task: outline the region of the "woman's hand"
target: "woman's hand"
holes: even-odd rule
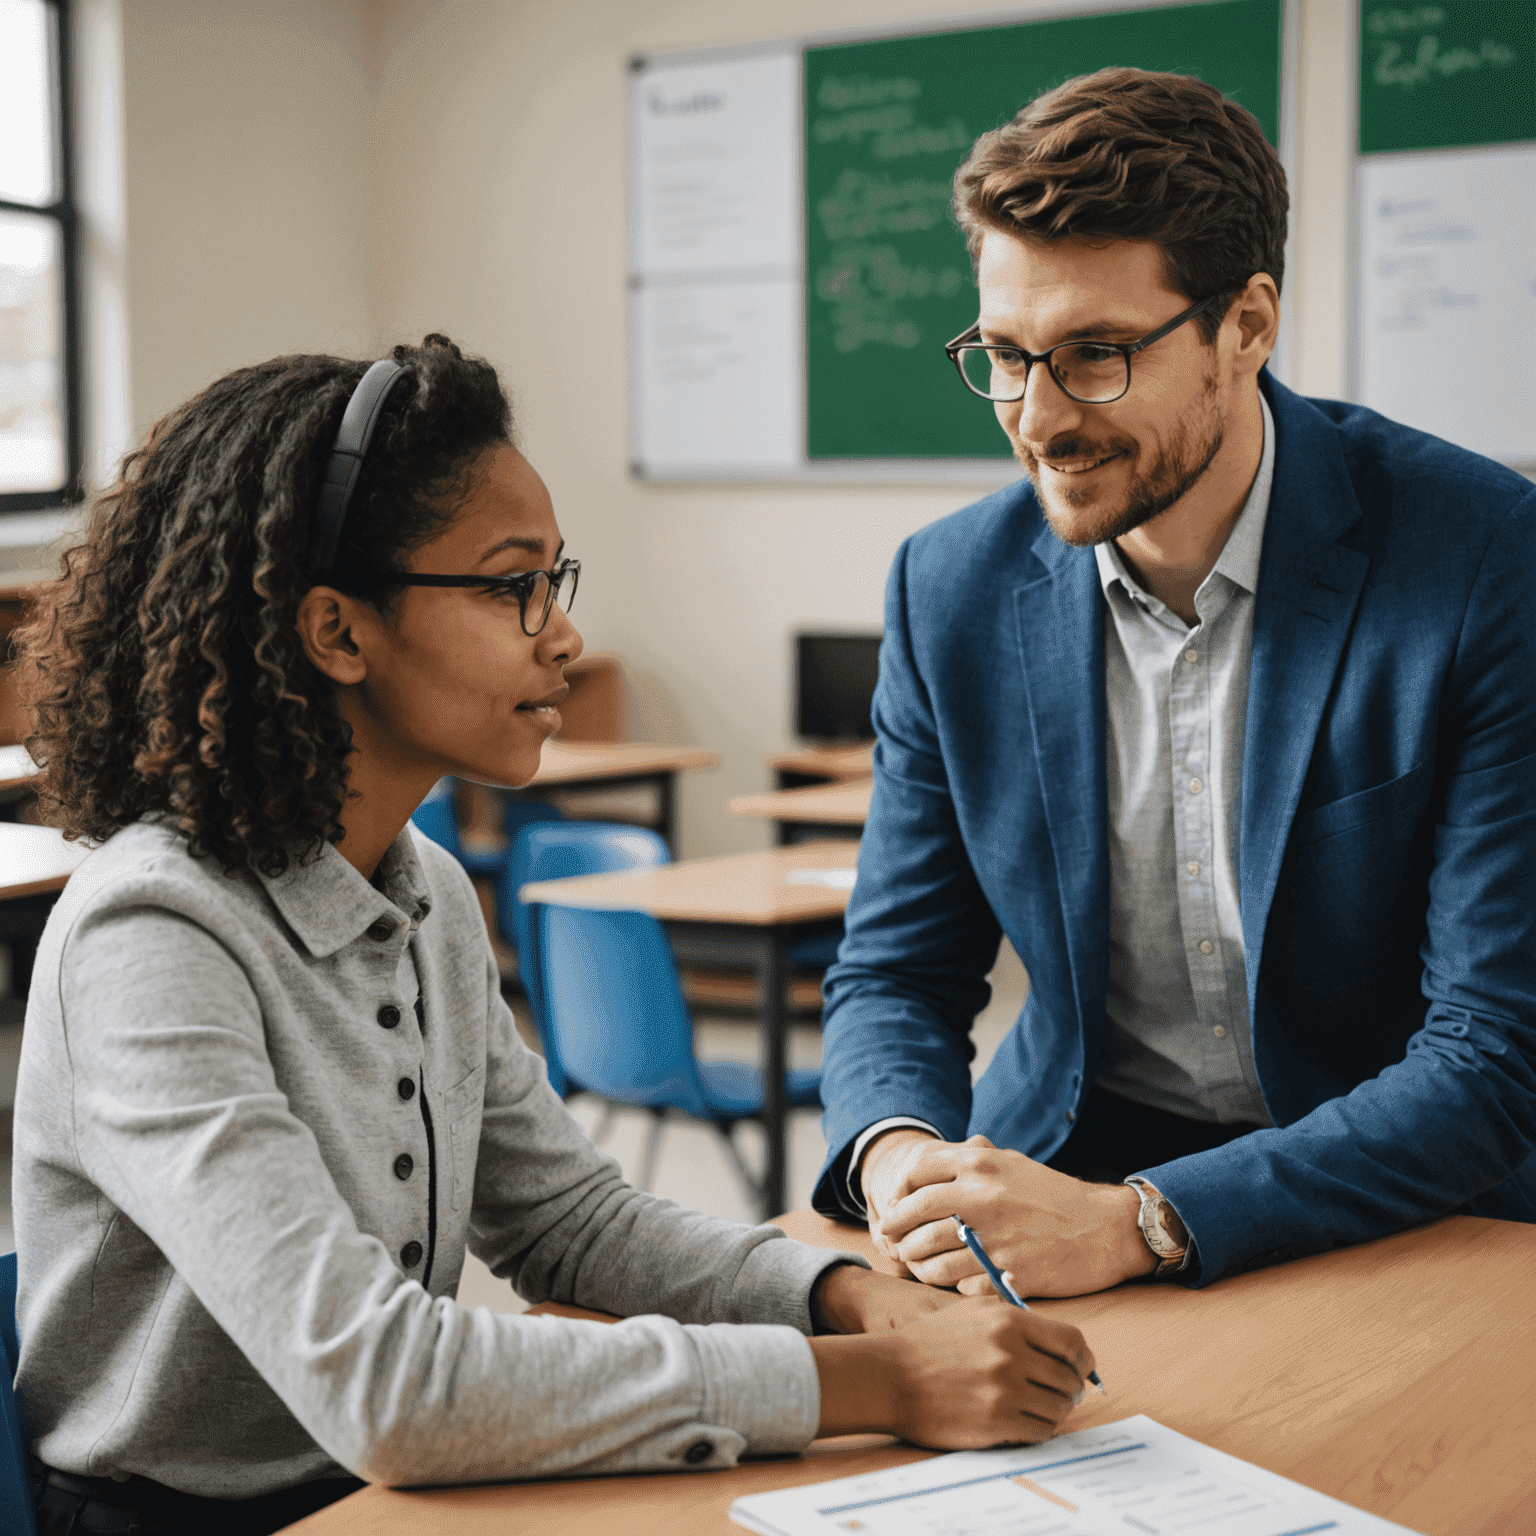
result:
[[[809,1342],[817,1361],[822,1397],[820,1435],[875,1431],[892,1433],[919,1444],[942,1449],[973,1449],[1002,1444],[1035,1443],[1051,1438],[1083,1395],[1085,1377],[1094,1367],[1094,1357],[1076,1326],[1014,1307],[991,1296],[962,1299],[886,1331],[850,1337],[815,1337]]]
[[[957,1303],[961,1298],[952,1292],[935,1289],[917,1282],[843,1263],[823,1272],[812,1291],[810,1301],[811,1315],[817,1331],[845,1334],[870,1333],[896,1329],[923,1316]]]

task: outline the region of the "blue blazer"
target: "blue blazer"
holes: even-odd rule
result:
[[[1365,1241],[1453,1211],[1536,1221],[1536,606],[1532,579],[1536,486],[1499,465],[1355,406],[1300,398],[1262,374],[1276,429],[1275,471],[1255,606],[1240,834],[1240,899],[1256,1069],[1273,1125],[1221,1148],[1144,1170],[1178,1208],[1198,1247],[1197,1285],[1239,1267]],[[1032,486],[1024,481],[922,531],[901,547],[890,578],[876,702],[875,789],[839,961],[828,974],[822,1092],[829,1154],[813,1203],[831,1215],[851,1144],[863,1128],[890,1115],[917,1115],[955,1142],[977,1133],[1043,1161],[1060,1147],[1093,1076],[1104,1032],[1108,957],[1108,857],[1102,592],[1092,550],[1067,548],[1046,527]],[[1007,933],[1032,980],[1027,1005],[972,1092],[970,1023],[985,1004],[1000,933]]]

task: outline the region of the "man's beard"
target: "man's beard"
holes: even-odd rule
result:
[[[1128,501],[1118,509],[1108,510],[1086,527],[1066,526],[1041,488],[1038,457],[1020,446],[1014,451],[1033,482],[1048,525],[1059,540],[1071,546],[1084,547],[1118,539],[1160,515],[1179,501],[1204,475],[1223,446],[1225,419],[1219,409],[1209,411],[1210,428],[1206,442],[1196,449],[1188,420],[1181,422],[1178,432],[1163,448],[1148,475],[1132,485]],[[1117,451],[1115,445],[1091,444],[1082,437],[1066,437],[1051,441],[1043,457],[1050,461],[1102,458]],[[1211,407],[1216,397],[1216,379],[1208,374],[1200,403]],[[1069,489],[1055,493],[1071,507],[1088,498]]]

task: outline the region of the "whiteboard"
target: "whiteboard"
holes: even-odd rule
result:
[[[1368,156],[1359,166],[1358,400],[1382,414],[1508,464],[1536,465],[1536,145]]]
[[[802,252],[799,155],[800,64],[798,51],[787,49],[732,57],[646,61],[632,72],[630,99],[633,206],[631,228],[631,472],[644,479],[717,478],[729,471],[751,477],[793,471],[801,461],[803,389],[800,353]]]

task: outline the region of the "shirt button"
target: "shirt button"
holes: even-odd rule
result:
[[[1211,941],[1206,940],[1200,942],[1199,948],[1202,954],[1209,955],[1213,952],[1213,945]]]
[[[423,1250],[421,1243],[414,1241],[409,1242],[402,1248],[400,1256],[403,1267],[407,1269],[414,1267],[422,1260]]]
[[[690,1445],[684,1453],[684,1461],[691,1465],[697,1465],[709,1459],[714,1449],[711,1443],[705,1440],[699,1440]]]
[[[1192,778],[1189,783],[1189,790],[1191,794],[1197,794],[1201,792],[1202,787],[1202,781],[1198,778]]]
[[[412,1157],[408,1154],[400,1154],[393,1164],[393,1170],[397,1178],[403,1181],[409,1179],[413,1171],[414,1165]]]
[[[387,1004],[379,1008],[376,1018],[378,1024],[387,1029],[392,1029],[398,1026],[402,1015],[399,1008],[391,1004]]]
[[[1188,874],[1192,876],[1197,876],[1200,872],[1200,864],[1196,861],[1191,861],[1186,866]]]
[[[1227,1032],[1224,1026],[1220,1025],[1216,1025],[1212,1031],[1217,1039],[1225,1038]]]
[[[415,1081],[409,1078],[403,1078],[398,1081],[397,1090],[399,1097],[403,1102],[411,1099],[415,1092]]]
[[[1069,1123],[1075,1122],[1075,1110],[1068,1109],[1066,1113],[1066,1117]]]
[[[1185,661],[1192,663],[1198,661],[1198,652],[1193,649],[1185,651]]]
[[[394,925],[384,919],[379,919],[369,926],[366,931],[368,938],[381,942],[391,937],[394,932]]]

